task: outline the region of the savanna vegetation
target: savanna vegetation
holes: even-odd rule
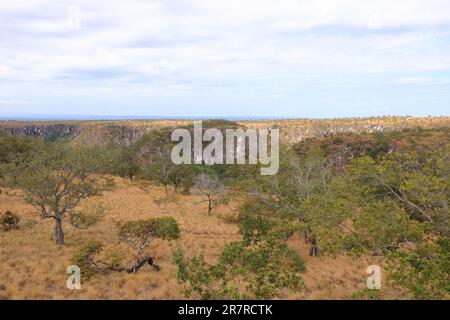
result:
[[[280,169],[276,176],[260,176],[258,165],[174,165],[169,155],[175,142],[170,141],[171,129],[152,130],[133,143],[108,143],[92,146],[82,146],[68,139],[45,141],[0,133],[0,237],[1,241],[0,284],[6,287],[0,295],[5,298],[25,298],[86,297],[239,299],[302,298],[408,299],[449,299],[450,295],[450,178],[450,127],[426,129],[419,128],[377,133],[339,133],[312,138],[280,148]],[[71,264],[79,266],[82,272],[83,289],[79,293],[65,290],[65,268]],[[383,287],[379,290],[365,290],[366,269],[372,263],[383,268]],[[242,127],[237,123],[218,120],[204,123],[204,128],[214,127],[220,129]],[[59,288],[52,297],[38,291],[40,283],[45,287]],[[43,269],[36,268],[27,258],[40,261]]]

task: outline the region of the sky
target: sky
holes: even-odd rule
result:
[[[450,115],[450,0],[222,0],[107,0],[58,0],[1,0],[0,5],[0,118],[59,115],[115,116],[198,117],[259,117],[322,118],[397,115],[427,116]]]

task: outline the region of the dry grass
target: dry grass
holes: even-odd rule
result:
[[[176,269],[172,262],[172,250],[177,246],[183,247],[188,255],[204,251],[206,260],[213,262],[218,257],[221,247],[228,241],[239,238],[237,226],[229,221],[240,203],[232,200],[228,205],[219,207],[212,216],[207,216],[206,208],[197,196],[173,195],[165,202],[163,188],[141,182],[132,182],[122,179],[117,179],[117,190],[102,195],[101,199],[109,208],[107,217],[97,225],[87,230],[76,229],[65,223],[66,246],[58,247],[52,239],[53,221],[48,220],[42,221],[31,227],[24,226],[32,219],[38,219],[34,209],[23,201],[19,192],[10,191],[0,194],[0,212],[10,210],[22,216],[21,229],[0,233],[0,298],[9,299],[176,299],[183,298],[176,280]],[[116,273],[96,276],[86,283],[82,283],[82,289],[70,291],[66,287],[66,269],[74,252],[89,239],[96,239],[108,244],[108,248],[126,252],[127,248],[120,245],[117,240],[116,221],[129,220],[163,216],[168,215],[176,218],[181,228],[181,239],[175,242],[156,241],[152,244],[150,250],[157,263],[162,267],[162,271],[158,273],[146,266],[137,274]],[[293,238],[291,245],[300,251],[307,263],[307,271],[303,276],[306,287],[296,292],[283,291],[278,298],[285,299],[349,299],[355,291],[364,288],[366,276],[365,272],[368,265],[381,262],[368,258],[354,260],[348,257],[308,257],[307,248],[299,238]]]

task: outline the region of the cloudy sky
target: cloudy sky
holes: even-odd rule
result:
[[[389,115],[450,115],[450,0],[442,0],[202,0],[122,1],[62,0],[1,0],[0,5],[0,117],[42,115],[87,115],[257,117],[335,117]]]

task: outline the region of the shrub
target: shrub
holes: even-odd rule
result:
[[[4,231],[8,231],[14,229],[18,229],[18,224],[20,221],[20,217],[16,214],[15,214],[10,211],[6,211],[1,217],[0,219],[0,223]]]
[[[87,280],[97,272],[101,269],[96,261],[96,257],[103,249],[103,245],[99,242],[95,240],[91,240],[81,247],[79,251],[75,253],[72,259],[72,263],[80,268],[83,278]]]

